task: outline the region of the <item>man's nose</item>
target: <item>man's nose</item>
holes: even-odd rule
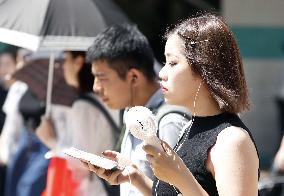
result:
[[[94,82],[93,87],[93,91],[98,94],[100,94],[102,90],[102,88],[97,79],[95,79]]]

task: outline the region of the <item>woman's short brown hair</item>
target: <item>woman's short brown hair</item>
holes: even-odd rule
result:
[[[223,111],[237,113],[249,109],[249,103],[248,92],[244,74],[243,66],[238,46],[232,32],[224,21],[224,20],[217,16],[210,14],[206,14],[196,17],[187,19],[176,26],[171,30],[167,32],[165,38],[169,38],[171,35],[176,34],[183,40],[185,56],[194,73],[200,75],[205,83],[206,83],[212,95],[219,105],[220,109]]]

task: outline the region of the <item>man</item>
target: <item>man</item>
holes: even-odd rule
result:
[[[156,113],[160,106],[164,104],[164,99],[159,84],[156,79],[156,75],[153,68],[154,58],[152,50],[145,36],[141,34],[135,26],[125,25],[110,27],[97,36],[88,51],[88,57],[92,64],[92,69],[95,79],[93,88],[95,92],[99,94],[103,102],[112,109],[121,109],[141,105],[147,107]],[[121,147],[121,154],[132,161],[144,173],[151,178],[153,177],[152,171],[146,159],[144,151],[142,149],[142,141],[132,136],[128,129],[125,131]],[[173,147],[177,143],[181,129],[187,121],[181,114],[171,113],[164,116],[159,123],[159,137],[168,143]],[[133,186],[126,184],[121,184],[121,196],[128,195],[141,195]]]

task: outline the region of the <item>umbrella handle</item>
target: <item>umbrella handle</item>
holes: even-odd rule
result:
[[[54,70],[54,66],[55,60],[54,53],[51,52],[49,60],[49,68],[48,77],[47,90],[46,103],[46,107],[45,116],[46,118],[50,118],[51,116],[51,104],[52,98],[53,82]]]

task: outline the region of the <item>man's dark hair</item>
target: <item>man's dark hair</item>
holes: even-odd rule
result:
[[[92,73],[91,72],[91,64],[86,62],[85,62],[79,71],[77,77],[78,77],[79,85],[79,93],[83,94],[85,93],[92,92],[93,87],[94,77]],[[74,59],[80,56],[84,58],[85,60],[86,56],[86,52],[84,51],[66,51],[70,53],[73,59]]]
[[[118,74],[120,78],[125,79],[127,71],[132,68],[140,70],[149,80],[153,80],[156,76],[153,66],[154,64],[154,57],[153,52],[146,37],[140,32],[136,26],[125,24],[121,25],[117,25],[106,28],[105,30],[96,36],[94,41],[88,50],[87,55],[87,59],[91,62],[101,60],[106,60],[111,68],[115,70]]]

